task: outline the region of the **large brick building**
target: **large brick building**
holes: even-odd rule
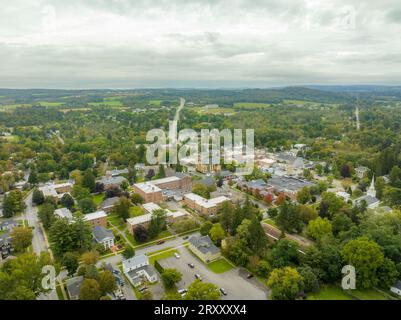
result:
[[[103,210],[99,210],[101,211],[98,211],[84,215],[84,218],[87,223],[93,227],[100,226],[107,228],[107,215]]]
[[[133,185],[134,192],[137,193],[144,199],[145,203],[151,202],[158,203],[165,200],[165,196],[164,191],[173,190],[178,190],[187,191],[191,190],[192,186],[192,180],[189,175],[181,174],[177,174],[173,176],[155,180],[139,183]]]
[[[230,199],[224,196],[217,197],[212,199],[206,199],[196,194],[192,193],[189,193],[184,196],[184,201],[187,206],[193,210],[194,210],[200,214],[206,216],[212,215],[216,215],[221,206],[225,201],[230,201]]]

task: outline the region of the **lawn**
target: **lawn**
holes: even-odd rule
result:
[[[367,289],[363,290],[350,290],[350,292],[349,293],[355,297],[361,300],[389,300],[389,298],[378,291],[374,289]]]
[[[271,219],[267,218],[262,221],[265,223],[271,225],[275,227],[277,227],[276,223]]]
[[[233,267],[234,266],[225,259],[226,258],[222,258],[220,259],[215,261],[208,264],[207,265],[208,268],[215,273],[223,273],[228,271],[232,269]]]
[[[319,292],[315,293],[309,293],[307,299],[310,300],[352,300],[352,298],[348,295],[339,287],[332,285],[331,286],[327,286],[322,288]]]
[[[112,224],[121,230],[125,228],[126,227],[126,223],[119,217],[115,214],[110,214],[109,216],[108,214],[107,220]]]
[[[165,259],[174,256],[175,253],[179,251],[175,249],[171,250],[170,248],[159,253],[153,255],[149,254],[149,263],[153,265],[154,265],[155,261],[158,260]]]
[[[93,199],[93,200],[96,205],[96,206],[100,207],[99,206],[102,202],[104,199],[104,195],[105,194],[102,193],[94,195],[92,199]]]
[[[160,106],[162,101],[163,100],[149,100],[149,105],[155,105]]]
[[[247,109],[247,108],[251,109],[262,108],[270,107],[271,105],[272,104],[262,103],[254,103],[242,102],[240,103],[234,103],[234,108],[242,108]]]
[[[137,206],[132,206],[131,208],[130,206],[129,214],[130,212],[130,217],[136,217],[144,214],[144,210],[141,207]]]

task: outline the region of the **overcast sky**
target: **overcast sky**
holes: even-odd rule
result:
[[[366,0],[362,1],[330,0],[230,0],[226,1],[210,0],[193,1],[189,0],[67,0],[0,0],[0,88],[97,88],[192,87],[260,87],[311,84],[401,84],[401,0]]]

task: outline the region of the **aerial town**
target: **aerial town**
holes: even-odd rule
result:
[[[69,0],[2,0],[0,16],[0,315],[9,310],[15,318],[21,310],[32,316],[98,317],[114,318],[127,307],[127,317],[139,317],[142,310],[146,319],[254,318],[273,314],[311,317],[316,304],[325,309],[315,316],[349,315],[344,308],[385,310],[365,301],[386,300],[386,310],[401,300],[401,0],[344,0],[234,0]],[[325,306],[327,300],[339,300],[339,307]]]

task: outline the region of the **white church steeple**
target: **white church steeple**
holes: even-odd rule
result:
[[[367,195],[374,197],[376,197],[376,192],[374,184],[374,175],[371,182],[371,183],[368,190],[367,191]]]

